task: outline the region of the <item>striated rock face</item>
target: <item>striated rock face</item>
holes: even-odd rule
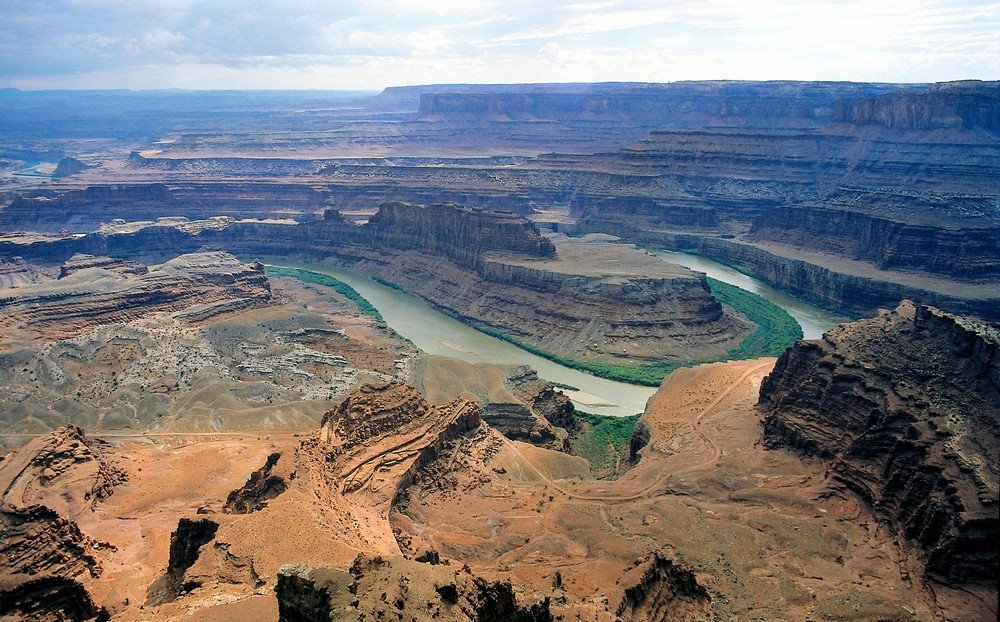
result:
[[[16,507],[3,502],[0,506],[0,616],[4,619],[48,621],[53,620],[84,620],[93,618],[99,613],[88,592],[79,580],[101,575],[101,566],[96,557],[99,544],[81,533],[76,523],[43,506]]]
[[[426,563],[398,558],[389,560],[359,556],[348,572],[322,568],[312,569],[301,566],[284,566],[279,570],[275,591],[277,596],[280,622],[317,622],[370,620],[401,616],[405,619],[419,621],[439,620],[443,622],[547,622],[554,619],[549,610],[548,600],[528,605],[519,605],[510,582],[492,582],[476,576],[466,567],[459,570],[445,563]]]
[[[609,231],[627,238],[673,249],[690,249],[725,263],[742,266],[762,278],[825,306],[861,315],[875,314],[880,309],[894,307],[904,298],[967,315],[974,315],[993,322],[1000,321],[1000,292],[995,292],[991,280],[981,284],[958,285],[958,289],[939,288],[920,279],[884,280],[900,273],[874,271],[870,265],[855,274],[844,270],[842,261],[826,256],[827,262],[822,265],[809,261],[810,257],[797,258],[793,253],[778,254],[782,249],[771,246],[764,248],[753,244],[720,237],[650,231],[628,226],[592,223],[581,228],[586,231]],[[953,246],[946,251],[938,245],[935,253],[945,263],[958,265],[963,252],[961,246]],[[990,240],[987,232],[978,229],[976,235],[964,238],[957,234],[948,234],[945,238],[955,240]],[[917,240],[912,239],[907,242],[909,256],[916,257],[919,253]],[[788,236],[806,240],[805,229],[788,231]],[[992,266],[993,260],[986,260],[984,264]],[[821,239],[815,245],[825,244]],[[974,260],[967,265],[976,266]]]
[[[113,493],[114,487],[127,481],[127,473],[107,459],[103,452],[103,442],[86,436],[81,428],[72,425],[59,428],[44,436],[37,437],[0,462],[0,490],[4,502],[16,506],[43,505],[56,512],[69,516],[75,516],[86,510],[91,510]]]
[[[379,246],[404,251],[413,250],[432,255],[447,257],[464,267],[473,268],[480,262],[484,253],[494,251],[537,257],[553,257],[557,253],[552,243],[541,236],[536,226],[528,221],[513,214],[502,212],[495,213],[453,204],[445,204],[423,207],[401,203],[384,203],[364,228],[366,239]]]
[[[79,428],[68,426],[33,440],[5,457],[0,465],[0,617],[22,620],[79,620],[90,619],[100,614],[81,581],[101,576],[100,551],[110,545],[92,539],[82,533],[76,522],[67,517],[90,511],[99,502],[111,494],[114,486],[125,481],[125,473],[106,460],[99,443],[87,438]]]
[[[905,302],[892,312],[836,328],[817,341],[803,341],[783,355],[761,386],[760,405],[764,412],[764,441],[771,447],[785,446],[830,460],[832,476],[871,503],[877,515],[924,552],[928,574],[948,583],[995,580],[998,567],[998,485],[997,444],[1000,420],[1000,332],[980,322]]]
[[[0,243],[0,253],[64,259],[75,253],[157,258],[208,247],[249,256],[270,256],[330,259],[399,284],[445,311],[471,323],[485,325],[553,353],[581,359],[631,363],[682,361],[721,356],[737,344],[747,327],[731,316],[724,316],[722,307],[712,296],[703,276],[656,261],[637,269],[631,262],[649,258],[613,245],[620,256],[601,262],[591,261],[581,252],[563,262],[551,241],[541,235],[535,225],[519,217],[453,205],[419,206],[396,203],[386,204],[364,227],[346,222],[337,211],[328,210],[322,220],[294,225],[262,222],[190,221],[127,224],[79,238],[49,240],[30,244]],[[615,255],[606,247],[602,253]]]
[[[79,253],[74,255],[61,266],[58,278],[62,279],[76,272],[90,268],[100,268],[124,275],[143,275],[149,273],[148,266],[138,262],[90,255]]]
[[[287,217],[312,218],[325,208],[325,195],[308,186],[291,184],[247,183],[238,184],[220,183],[174,185],[154,184],[123,184],[92,186],[54,196],[39,193],[16,197],[0,211],[0,231],[32,231],[53,233],[65,229],[72,231],[94,231],[102,224],[118,219],[135,220],[154,220],[161,216],[183,216],[191,218],[207,218],[215,216],[227,216],[237,218],[264,218]]]
[[[7,259],[0,259],[0,290],[18,287],[51,280],[58,274],[58,270],[51,267],[41,266],[24,261],[21,257],[15,256]]]
[[[838,101],[834,109],[832,121],[862,125],[869,124],[898,128],[921,130],[954,128],[969,129],[980,127],[992,130],[1000,130],[1000,82],[963,81],[936,85],[927,93],[891,93],[872,99],[855,99]]]
[[[0,567],[5,575],[45,575],[67,577],[75,577],[81,575],[100,576],[101,567],[95,555],[95,542],[80,532],[76,523],[59,515],[52,509],[38,505],[19,507],[6,505],[0,506],[0,516],[4,537],[0,546]]]
[[[261,267],[243,263],[227,253],[206,252],[186,255],[172,259],[156,271],[137,275],[134,268],[126,264],[111,262],[102,267],[93,267],[77,270],[73,266],[79,261],[71,261],[65,271],[68,275],[56,281],[9,290],[0,290],[0,328],[17,326],[54,335],[71,335],[98,324],[125,321],[151,313],[187,309],[195,305],[203,305],[193,310],[195,320],[228,310],[250,308],[267,304],[271,299],[270,287]]]
[[[63,577],[41,576],[13,583],[5,577],[0,577],[0,618],[31,622],[48,622],[52,620],[75,620],[108,619],[107,612],[99,611],[85,588],[77,581]]]
[[[558,450],[568,450],[568,430],[575,429],[578,423],[572,403],[566,395],[556,389],[548,382],[539,378],[535,370],[527,366],[507,366],[488,364],[475,364],[448,357],[426,355],[419,358],[414,368],[413,382],[430,401],[437,403],[452,400],[459,397],[472,397],[480,404],[484,421],[508,438],[525,441]]]
[[[616,611],[618,618],[623,621],[640,622],[676,622],[708,620],[713,619],[711,595],[698,581],[693,571],[662,553],[656,551],[637,561],[635,566],[624,574],[617,582],[623,591],[622,599]]]
[[[481,419],[481,409],[475,401],[462,398],[443,404],[430,405],[414,387],[397,382],[375,385],[364,385],[355,389],[341,405],[326,414],[317,435],[300,443],[296,453],[296,477],[311,483],[317,497],[329,510],[330,528],[338,529],[343,539],[357,549],[385,555],[400,555],[400,548],[387,517],[393,506],[423,470],[438,463],[441,457],[469,439],[496,435]]]

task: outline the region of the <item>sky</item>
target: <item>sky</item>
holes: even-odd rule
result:
[[[519,0],[274,0],[0,0],[0,87],[41,88],[337,89],[376,90],[394,84],[633,81],[656,82],[696,79],[777,79],[929,82],[962,79],[1000,79],[1000,2],[961,0],[660,0],[529,1]]]

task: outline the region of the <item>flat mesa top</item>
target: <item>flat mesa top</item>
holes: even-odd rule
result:
[[[557,254],[556,258],[524,258],[490,254],[489,257],[503,263],[568,274],[603,277],[679,278],[691,278],[694,273],[685,267],[670,263],[630,244],[617,243],[612,236],[592,234],[577,238],[571,238],[562,234],[548,236],[556,247]]]

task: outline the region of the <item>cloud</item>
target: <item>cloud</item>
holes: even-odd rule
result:
[[[265,0],[170,0],[5,0],[0,7],[0,86],[40,87],[333,88],[380,88],[387,85],[435,82],[502,82],[616,80],[660,81],[706,78],[777,79],[781,78],[898,81],[932,81],[963,78],[995,79],[1000,50],[1000,3],[965,0],[839,0],[584,0],[541,2],[529,0],[460,0],[446,3],[415,0],[288,0],[279,5]]]

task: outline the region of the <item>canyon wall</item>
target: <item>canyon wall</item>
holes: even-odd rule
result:
[[[997,437],[1000,430],[1000,334],[994,327],[905,301],[895,311],[835,328],[818,341],[804,341],[785,352],[760,388],[760,405],[764,413],[764,438],[769,447],[786,447],[830,461],[830,477],[852,489],[873,506],[876,515],[924,552],[928,574],[948,583],[995,580],[997,571],[998,503]]]
[[[388,203],[365,225],[350,224],[334,211],[327,211],[323,219],[294,225],[257,221],[162,219],[158,222],[112,225],[95,234],[65,238],[47,238],[28,245],[0,240],[0,258],[17,256],[41,262],[63,262],[75,253],[120,258],[136,257],[159,262],[181,253],[208,249],[234,253],[246,258],[263,257],[332,261],[396,283],[464,321],[493,328],[542,349],[565,356],[607,362],[682,362],[722,356],[738,343],[748,326],[724,310],[711,295],[704,277],[681,268],[653,277],[581,271],[569,272],[554,260],[555,247],[529,222],[512,214],[488,212],[455,205],[420,206]],[[514,260],[531,260],[523,265]]]
[[[1000,130],[1000,83],[970,80],[933,86],[928,93],[889,93],[873,99],[851,99],[838,101],[832,116],[833,122],[924,130],[929,129],[970,129],[979,127],[995,131]]]

